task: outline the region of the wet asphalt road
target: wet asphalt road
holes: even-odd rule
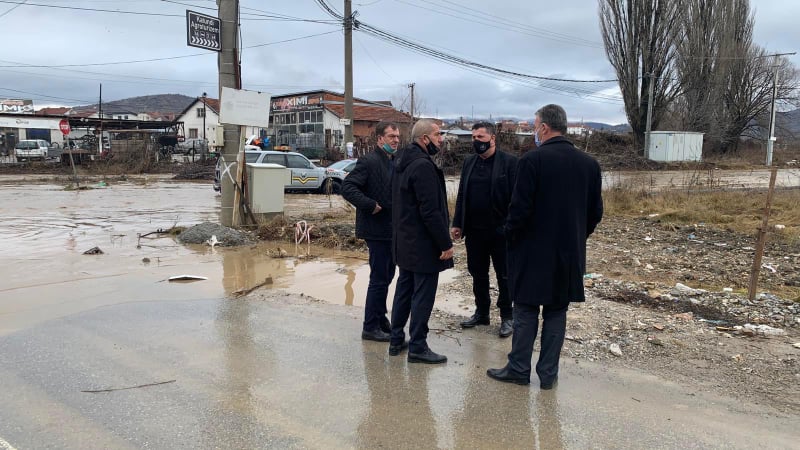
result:
[[[408,365],[404,357],[388,357],[385,344],[359,340],[361,309],[315,302],[274,292],[263,292],[249,299],[227,300],[142,301],[106,306],[56,319],[0,337],[0,449],[108,449],[147,448],[162,449],[263,448],[541,448],[798,448],[797,417],[778,416],[759,406],[739,403],[651,376],[572,361],[563,361],[559,385],[554,391],[497,383],[485,377],[485,368],[501,366],[511,343],[479,330],[471,330],[455,339],[433,335],[429,345],[451,358],[445,366]],[[165,384],[99,393],[81,391],[123,388],[170,381]]]

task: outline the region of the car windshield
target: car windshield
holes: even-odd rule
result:
[[[342,160],[334,163],[328,166],[328,168],[338,170],[342,170],[353,161],[351,160]]]
[[[34,141],[21,141],[16,144],[15,148],[20,149],[34,149],[38,148],[38,144]]]

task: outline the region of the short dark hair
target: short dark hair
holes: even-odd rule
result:
[[[377,124],[375,129],[376,137],[383,136],[387,128],[395,129],[399,130],[399,128],[397,124],[393,122],[383,121],[382,121]]]
[[[485,122],[481,122],[475,123],[472,127],[472,131],[477,130],[481,128],[484,128],[490,135],[494,135],[496,134],[496,130],[495,125],[489,122],[483,121]]]
[[[551,129],[562,134],[566,134],[567,130],[567,118],[565,110],[561,106],[554,104],[548,104],[537,111],[535,115],[539,117],[540,122],[547,124]]]

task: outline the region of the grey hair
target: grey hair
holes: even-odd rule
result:
[[[561,106],[554,104],[548,104],[538,110],[535,115],[539,117],[540,122],[547,124],[553,131],[559,132],[562,134],[566,134],[567,130],[567,118],[565,110]]]
[[[434,120],[430,119],[421,119],[412,127],[411,138],[412,141],[416,141],[422,137],[423,135],[430,134],[434,128],[434,126],[438,125]]]

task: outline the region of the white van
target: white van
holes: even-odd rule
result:
[[[18,161],[23,161],[37,159],[44,161],[48,157],[49,143],[44,140],[20,140],[15,146],[15,155]]]

